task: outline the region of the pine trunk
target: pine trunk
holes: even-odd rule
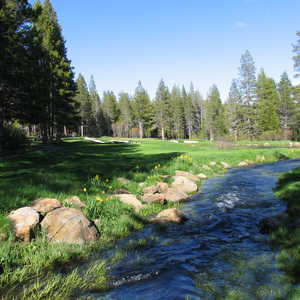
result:
[[[161,129],[162,140],[165,140],[165,131],[163,126]]]
[[[142,139],[144,134],[143,131],[143,123],[141,122],[139,122],[139,134],[141,139]]]

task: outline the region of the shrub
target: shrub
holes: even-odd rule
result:
[[[16,125],[11,125],[4,127],[4,135],[3,137],[4,143],[3,145],[5,150],[16,150],[25,148],[28,143],[28,139],[27,138],[24,130]]]

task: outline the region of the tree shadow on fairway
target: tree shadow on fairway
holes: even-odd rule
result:
[[[72,194],[78,194],[87,183],[90,178],[98,175],[102,178],[112,180],[114,177],[123,176],[137,171],[146,173],[151,171],[158,163],[163,165],[181,154],[176,152],[155,154],[143,154],[140,150],[140,146],[135,144],[96,144],[88,142],[78,141],[80,142],[64,143],[53,150],[42,150],[37,147],[30,152],[24,153],[16,156],[12,159],[8,159],[0,162],[0,211],[5,212],[27,204],[39,197],[63,197]]]

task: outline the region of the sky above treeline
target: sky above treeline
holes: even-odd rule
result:
[[[99,0],[80,1],[68,0],[51,0],[58,15],[68,50],[68,56],[72,61],[76,74],[82,73],[88,82],[93,74],[100,95],[105,90],[112,90],[117,94],[122,91],[133,94],[139,80],[153,98],[161,77],[170,88],[175,84],[189,86],[191,81],[205,98],[209,89],[215,83],[221,92],[222,100],[226,100],[232,79],[237,77],[241,54],[247,49],[251,52],[256,64],[257,71],[264,67],[266,74],[278,81],[283,71],[287,71],[294,84],[300,83],[299,79],[294,79],[292,44],[296,44],[296,31],[300,31],[300,0],[294,0],[179,0],[113,0],[109,1]]]

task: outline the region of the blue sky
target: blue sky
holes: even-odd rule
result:
[[[92,74],[95,79],[98,91],[112,90],[116,93],[123,91],[133,93],[139,79],[153,98],[159,81],[162,77],[169,87],[175,84],[189,86],[191,81],[205,98],[211,84],[216,84],[220,90],[223,100],[226,99],[232,79],[238,76],[239,61],[242,53],[249,49],[255,61],[258,70],[263,67],[268,75],[279,81],[282,71],[287,71],[291,78],[293,77],[292,44],[296,42],[296,31],[300,29],[300,0],[177,0],[90,0],[86,1],[52,0],[53,5],[57,12],[66,42],[68,53],[77,74],[82,73],[88,81]],[[293,83],[300,83],[294,79]]]

